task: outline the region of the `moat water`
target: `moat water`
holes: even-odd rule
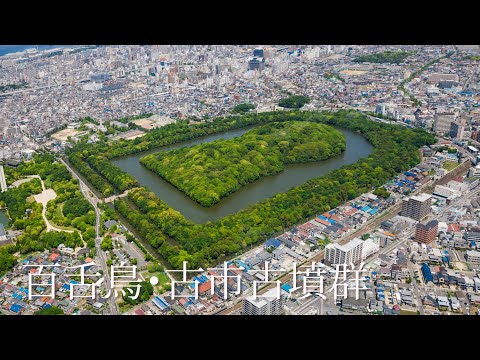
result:
[[[220,139],[228,139],[240,136],[253,128],[247,127],[233,130],[223,133],[210,135],[203,137],[134,154],[112,159],[112,163],[118,166],[124,171],[134,176],[142,186],[147,187],[170,206],[179,211],[187,218],[197,223],[203,223],[221,218],[229,214],[237,212],[250,205],[304,183],[310,179],[322,176],[333,170],[356,162],[360,159],[366,157],[372,153],[373,147],[363,136],[358,133],[343,129],[336,128],[346,136],[346,149],[342,154],[323,161],[288,165],[283,172],[272,176],[266,177],[249,184],[238,191],[224,198],[214,206],[206,208],[198,204],[166,181],[142,165],[139,161],[145,155],[209,142]]]

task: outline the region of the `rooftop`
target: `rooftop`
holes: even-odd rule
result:
[[[347,243],[343,245],[341,245],[337,243],[332,243],[327,245],[326,248],[335,248],[345,252],[347,252],[353,249],[359,245],[359,244],[363,244],[363,242],[362,240],[358,238],[354,238],[354,239]]]
[[[255,299],[253,295],[245,298],[245,300],[249,301],[252,304],[259,308],[260,308],[265,305],[270,301],[276,300],[277,296],[277,290],[276,288],[272,288],[263,294],[259,295],[257,294],[256,298]]]
[[[417,201],[422,202],[426,201],[431,198],[431,195],[426,193],[421,193],[423,194],[411,196],[410,199]]]

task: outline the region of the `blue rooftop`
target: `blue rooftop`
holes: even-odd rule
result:
[[[152,301],[152,302],[162,310],[164,310],[168,308],[169,306],[161,297],[157,296],[155,296]]]
[[[20,311],[23,307],[18,304],[12,304],[9,310],[15,312],[15,313],[19,313]]]
[[[197,276],[194,277],[194,280],[196,280],[201,284],[202,284],[208,280],[208,278],[207,278],[203,275],[199,277]],[[190,284],[193,285],[194,288],[194,284]]]
[[[238,259],[234,261],[236,262],[234,263],[238,264],[236,265],[245,269],[244,271],[246,271],[250,270],[250,266],[249,266],[244,262]]]
[[[281,285],[281,288],[287,292],[291,291],[289,290],[292,289],[292,286],[288,285],[290,284],[284,283],[286,284]]]
[[[429,264],[423,263],[421,269],[426,283],[430,282],[431,280],[433,283],[433,277],[430,269],[428,265]]]
[[[269,239],[265,242],[265,248],[273,247],[277,248],[281,245],[281,241],[277,239],[273,238]]]

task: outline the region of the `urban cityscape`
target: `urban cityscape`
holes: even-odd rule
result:
[[[480,45],[0,45],[0,315],[463,315],[480,315]]]

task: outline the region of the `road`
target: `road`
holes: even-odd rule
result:
[[[6,192],[7,190],[7,186],[4,171],[3,165],[0,165],[0,188],[1,192]]]
[[[100,209],[99,211],[98,205],[100,201],[97,196],[93,193],[83,181],[63,159],[59,158],[58,160],[65,165],[75,179],[78,179],[81,192],[90,203],[94,207],[96,215],[96,223],[95,227],[96,237],[96,256],[95,263],[102,268],[104,278],[107,284],[111,284],[110,279],[110,270],[107,266],[106,262],[107,262],[106,254],[101,248],[101,243],[103,238],[100,236],[101,218]],[[107,302],[109,306],[111,315],[119,315],[119,310],[113,294],[109,294],[112,295],[108,298]]]

